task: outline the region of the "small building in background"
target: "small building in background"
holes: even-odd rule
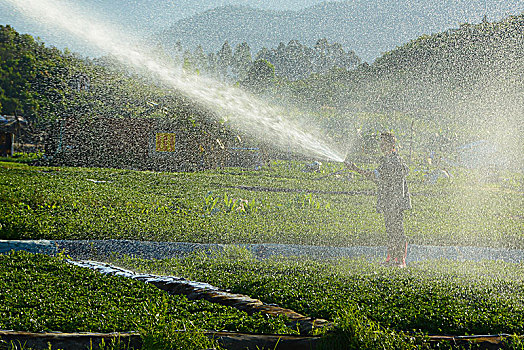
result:
[[[26,128],[28,124],[27,120],[22,117],[18,116],[8,116],[0,115],[0,156],[3,157],[13,156],[15,149],[15,137],[19,134],[22,129]]]
[[[45,156],[50,164],[70,166],[105,167],[141,170],[168,171],[192,171],[231,166],[251,168],[262,165],[262,158],[253,154],[257,147],[247,144],[236,134],[220,123],[215,121],[168,118],[120,118],[99,117],[95,118],[66,118],[57,121],[50,127],[45,148]],[[249,157],[239,157],[238,149],[250,149]]]

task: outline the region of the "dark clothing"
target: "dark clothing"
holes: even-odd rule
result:
[[[411,209],[411,200],[407,185],[406,179],[409,169],[398,154],[393,152],[380,158],[380,166],[375,171],[375,181],[378,187],[377,196],[377,211],[382,213],[386,211],[400,211],[408,209]]]
[[[377,196],[377,211],[383,213],[388,241],[387,256],[386,261],[391,261],[399,264],[405,264],[407,249],[407,238],[404,232],[403,223],[403,211],[412,208],[410,195],[408,189],[406,179],[409,169],[397,153],[393,152],[382,157],[379,165],[375,172],[375,181],[378,187]]]
[[[384,214],[385,225],[388,243],[387,244],[387,254],[386,261],[391,261],[400,264],[405,264],[405,260],[407,255],[407,238],[404,232],[403,223],[403,211],[386,211]]]

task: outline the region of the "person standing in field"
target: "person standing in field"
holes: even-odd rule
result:
[[[360,174],[373,181],[377,184],[377,203],[376,207],[378,212],[384,214],[385,226],[388,240],[387,249],[386,265],[396,265],[400,267],[406,267],[407,247],[407,238],[404,231],[403,222],[403,211],[412,208],[410,195],[408,189],[406,179],[409,170],[407,165],[397,153],[396,148],[396,137],[391,133],[385,132],[380,134],[380,148],[383,154],[380,160],[379,166],[373,171],[364,170],[360,168],[353,163],[344,162],[347,168]]]

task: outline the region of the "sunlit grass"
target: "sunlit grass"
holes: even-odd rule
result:
[[[74,266],[64,261],[64,257],[50,257],[22,252],[12,252],[5,255],[0,255],[0,329],[39,332],[59,331],[64,332],[115,332],[145,330],[145,334],[159,327],[171,328],[177,326],[205,330],[247,331],[265,333],[285,333],[292,334],[296,331],[287,327],[285,317],[267,317],[259,314],[249,315],[242,311],[203,300],[190,301],[183,295],[170,295],[150,284],[122,277],[103,275],[91,270]]]
[[[0,163],[0,238],[93,239],[109,238],[212,243],[293,243],[336,246],[381,245],[385,239],[383,219],[375,210],[374,185],[356,176],[352,181],[334,176],[324,176],[341,169],[340,165],[332,164],[321,174],[303,172],[301,163],[276,163],[259,171],[244,171],[234,168],[196,173],[167,173],[91,168],[76,168],[32,167]],[[460,173],[451,181],[429,185],[414,175],[410,180],[414,209],[405,214],[406,231],[411,244],[448,245],[465,245],[518,248],[524,247],[524,214],[522,210],[522,175],[509,174],[496,183],[480,183]],[[245,204],[232,208],[232,201]]]
[[[496,261],[462,262],[443,260],[432,260],[410,264],[407,269],[384,267],[362,259],[313,260],[278,257],[259,261],[245,249],[237,248],[211,254],[198,253],[182,259],[146,260],[126,258],[115,261],[116,264],[142,272],[172,275],[205,282],[282,306],[313,317],[335,320],[345,311],[358,310],[359,314],[382,327],[408,332],[417,331],[433,334],[451,334],[462,335],[473,334],[524,333],[524,266],[520,264],[505,263]]]

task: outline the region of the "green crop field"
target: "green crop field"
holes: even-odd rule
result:
[[[219,329],[237,331],[245,331],[249,330],[262,333],[294,333],[293,329],[287,329],[281,318],[269,319],[257,316],[252,317],[236,309],[215,304],[203,300],[189,301],[183,296],[167,296],[165,292],[152,285],[116,276],[103,276],[93,271],[68,264],[59,257],[52,258],[41,255],[18,252],[0,256],[0,267],[2,271],[0,302],[0,328],[31,331],[35,332],[60,330],[66,332],[82,331],[101,332],[131,331],[152,321],[152,310],[157,308],[163,312],[162,316],[172,321],[179,319],[190,321],[204,329]]]
[[[357,176],[350,178],[347,173],[331,174],[342,169],[340,164],[326,164],[321,173],[302,172],[304,164],[277,162],[258,171],[246,171],[234,168],[194,173],[165,173],[110,169],[39,167],[10,162],[0,164],[0,239],[127,239],[211,243],[284,243],[335,246],[384,245],[385,239],[382,217],[374,211],[374,185]],[[522,265],[492,261],[464,262],[433,260],[411,263],[407,269],[388,269],[361,259],[351,259],[317,261],[289,258],[259,260],[239,247],[216,255],[197,253],[185,258],[147,261],[125,257],[114,258],[113,263],[135,270],[172,275],[205,282],[291,309],[308,316],[327,319],[336,322],[325,338],[334,342],[326,348],[377,348],[428,348],[425,334],[448,334],[461,335],[487,333],[524,334],[524,285]],[[197,329],[226,329],[275,333],[294,332],[285,327],[285,320],[246,315],[229,308],[189,301],[181,297],[167,297],[153,287],[134,282],[101,276],[67,265],[62,259],[17,253],[0,257],[2,291],[1,328],[35,331],[139,330],[159,333],[159,327],[179,327],[189,322]],[[467,245],[502,248],[524,248],[523,175],[503,172],[495,182],[482,181],[475,173],[457,169],[451,181],[429,184],[414,170],[408,179],[415,209],[406,214],[405,224],[410,244],[429,245]],[[153,324],[143,305],[159,311],[162,322]],[[510,346],[522,349],[522,343],[516,337]],[[112,295],[102,304],[96,295]]]
[[[102,275],[93,271],[66,263],[63,257],[49,257],[42,255],[19,252],[13,252],[6,255],[0,255],[0,329],[39,332],[47,331],[76,332],[102,332],[141,331],[148,335],[158,332],[178,331],[187,328],[197,330],[204,329],[276,334],[292,334],[297,332],[286,326],[285,317],[267,317],[260,314],[249,316],[243,311],[201,300],[189,301],[185,296],[169,295],[152,285],[122,277]]]
[[[387,327],[404,331],[419,330],[432,334],[451,334],[460,335],[471,334],[524,333],[524,266],[520,264],[505,263],[493,261],[473,262],[454,262],[442,260],[432,260],[412,263],[407,270],[378,266],[362,259],[312,260],[279,257],[260,261],[241,249],[232,249],[210,255],[196,254],[183,259],[145,260],[128,258],[120,260],[115,263],[137,271],[179,276],[206,282],[283,306],[314,317],[334,320],[352,307],[359,309],[363,315]]]
[[[310,316],[335,321],[335,334],[346,342],[354,338],[366,338],[356,348],[376,348],[377,344],[389,344],[393,348],[423,347],[427,344],[420,338],[410,339],[423,334],[524,334],[524,265],[492,261],[466,262],[435,260],[413,263],[405,270],[379,266],[362,259],[345,259],[316,261],[305,259],[277,257],[260,261],[242,248],[230,248],[222,252],[209,255],[198,253],[182,259],[146,260],[127,258],[116,260],[115,264],[140,272],[180,276],[209,283],[289,308]],[[368,339],[371,328],[376,332],[376,338]],[[396,335],[390,338],[387,333]]]
[[[260,171],[245,171],[231,169],[194,173],[162,173],[104,169],[32,167],[18,164],[2,163],[0,169],[0,238],[7,239],[43,238],[48,239],[100,239],[104,238],[211,243],[255,243],[270,242],[336,246],[379,245],[384,242],[385,234],[381,216],[374,211],[374,185],[358,177],[350,181],[346,177],[324,176],[341,169],[339,164],[329,164],[321,174],[303,172],[300,164],[277,163]],[[406,213],[405,225],[410,244],[459,245],[517,248],[524,247],[524,214],[522,208],[523,175],[503,174],[498,183],[482,183],[472,174],[457,171],[453,181],[427,185],[420,176],[412,175],[409,180],[415,209]]]

